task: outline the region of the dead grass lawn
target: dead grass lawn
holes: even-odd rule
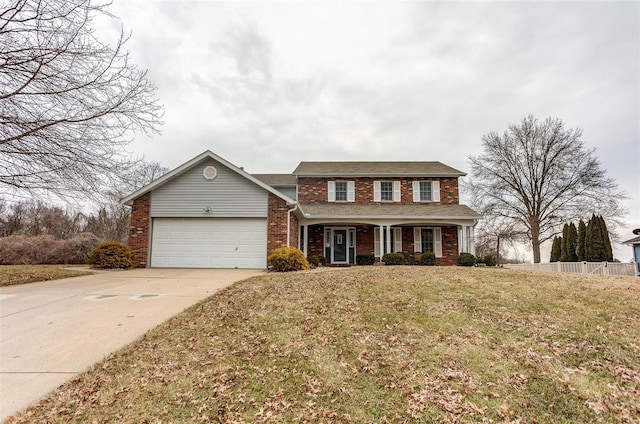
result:
[[[540,274],[503,270],[444,267],[359,267],[339,270],[266,275],[241,282],[196,305],[86,372],[12,422],[87,422],[106,423],[205,422],[414,423],[451,422],[550,423],[563,422],[640,422],[640,283],[635,278]]]
[[[92,274],[88,271],[80,271],[64,269],[66,265],[0,265],[0,286],[5,286],[29,283],[43,281],[52,280]]]

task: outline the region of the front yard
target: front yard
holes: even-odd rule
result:
[[[372,422],[640,422],[640,283],[636,278],[541,274],[504,270],[449,267],[359,267],[344,269],[268,275],[240,282],[189,309],[83,374],[12,422],[225,422]]]
[[[81,271],[65,269],[66,265],[0,265],[0,286],[5,286],[44,281],[52,280],[92,274],[88,271]]]

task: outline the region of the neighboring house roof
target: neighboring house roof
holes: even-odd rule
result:
[[[393,161],[359,162],[301,162],[293,172],[293,175],[306,177],[316,176],[316,177],[339,176],[368,177],[419,176],[442,177],[454,177],[465,176],[466,174],[460,171],[439,162],[411,162]]]
[[[123,204],[131,205],[135,199],[165,184],[195,166],[202,161],[210,158],[218,162],[256,184],[271,193],[286,201],[289,204],[295,204],[294,200],[283,194],[269,185],[222,158],[208,150],[176,168],[126,197],[120,200]]]
[[[294,186],[297,184],[297,180],[295,176],[291,174],[251,174],[256,178],[269,185],[274,186]]]
[[[482,217],[480,215],[467,206],[458,204],[449,205],[421,204],[423,205],[403,204],[363,204],[341,203],[333,203],[331,204],[301,204],[300,209],[306,218],[361,218],[365,217],[378,218],[390,217],[399,218],[466,219],[477,219]]]
[[[631,245],[640,244],[640,236],[638,236],[636,237],[631,239],[623,242],[623,244],[627,244]]]

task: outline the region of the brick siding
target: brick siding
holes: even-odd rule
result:
[[[287,246],[287,220],[288,208],[285,201],[272,193],[269,193],[268,199],[267,248],[267,257],[271,255],[275,249]]]
[[[457,177],[445,178],[425,178],[427,177],[402,179],[398,178],[364,178],[336,179],[312,177],[298,177],[298,201],[302,204],[319,204],[328,203],[327,181],[354,181],[355,194],[354,204],[385,203],[408,204],[414,204],[413,199],[413,181],[440,181],[440,200],[437,204],[459,204],[459,190]],[[373,186],[374,181],[401,181],[401,202],[373,202]]]
[[[150,192],[135,199],[132,206],[129,230],[128,244],[134,252],[134,263],[136,267],[147,267],[149,235],[149,225],[150,219],[149,215],[150,199]]]

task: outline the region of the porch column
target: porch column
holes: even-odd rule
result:
[[[380,257],[382,257],[385,253],[385,245],[384,241],[385,227],[384,225],[379,225],[379,240]]]
[[[387,253],[391,253],[392,252],[391,239],[391,227],[392,226],[388,225],[386,227],[386,251]]]
[[[310,225],[306,224],[302,227],[304,228],[303,235],[303,251],[305,255],[305,257],[308,256],[308,232],[309,226]]]

